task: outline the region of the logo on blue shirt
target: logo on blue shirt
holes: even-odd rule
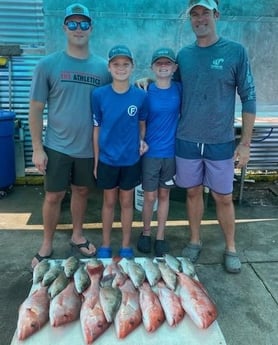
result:
[[[138,108],[137,110],[137,106],[133,105],[129,106],[127,111],[129,116],[135,116],[137,112]]]
[[[222,58],[217,58],[219,59],[215,59],[213,60],[211,65],[211,69],[214,69],[223,70],[224,59]]]

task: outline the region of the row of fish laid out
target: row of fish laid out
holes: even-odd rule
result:
[[[124,258],[114,258],[109,262],[93,258],[86,260],[80,260],[73,256],[65,260],[42,260],[33,270],[33,286],[29,295],[19,308],[17,327],[17,336],[19,340],[24,340],[39,330],[49,321],[51,326],[58,327],[80,318],[81,327],[85,344],[92,344],[113,322],[117,339],[123,339],[142,323],[147,332],[155,332],[165,321],[172,327],[176,326],[187,314],[200,330],[208,328],[217,317],[217,307],[202,284],[197,278],[194,265],[186,258],[178,258],[167,254],[162,258],[151,259],[146,257],[129,260]]]

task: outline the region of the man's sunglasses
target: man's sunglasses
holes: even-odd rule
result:
[[[68,27],[68,28],[70,31],[74,31],[77,30],[78,26],[79,26],[82,31],[86,31],[90,28],[91,24],[90,22],[86,21],[76,22],[78,21],[69,21],[64,24]]]

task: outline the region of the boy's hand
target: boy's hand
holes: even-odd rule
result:
[[[135,86],[144,90],[147,91],[150,83],[154,82],[153,81],[152,79],[148,78],[144,77],[146,78],[141,78],[135,81]]]
[[[140,140],[140,154],[141,156],[146,152],[148,151],[149,147],[147,143],[143,140]]]

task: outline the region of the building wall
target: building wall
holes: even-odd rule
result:
[[[10,68],[0,68],[0,108],[14,110],[24,126],[24,149],[26,166],[32,166],[31,158],[32,154],[31,141],[28,125],[29,90],[31,81],[33,68],[41,57],[56,50],[65,48],[65,39],[62,27],[65,7],[79,0],[31,0],[26,1],[18,0],[0,0],[0,44],[19,44],[23,50],[22,56],[12,57]],[[194,38],[189,21],[185,16],[185,8],[186,0],[159,0],[155,1],[145,0],[80,0],[80,2],[88,7],[94,19],[94,30],[91,41],[91,50],[105,57],[112,45],[120,43],[128,45],[135,55],[136,63],[134,79],[151,75],[150,66],[150,61],[153,50],[161,46],[169,46],[177,52],[182,46],[192,42]],[[278,4],[277,0],[256,1],[252,0],[220,0],[220,19],[218,23],[218,31],[221,36],[240,42],[247,48],[250,58],[257,89],[258,111],[278,115],[278,43],[277,39],[278,25]]]
[[[104,1],[92,0],[84,0],[81,2],[89,8],[94,19],[94,32],[91,43],[92,50],[104,56],[112,45],[119,43],[127,44],[134,52],[137,66],[134,77],[136,78],[150,73],[149,67],[152,51],[159,46],[171,46],[176,52],[184,45],[194,40],[189,21],[184,15],[186,0],[160,0],[156,1],[142,0],[108,0]],[[218,25],[219,35],[242,43],[248,50],[257,87],[258,103],[262,105],[278,104],[278,45],[276,35],[278,31],[278,0],[257,1],[251,0],[220,0],[220,18]],[[48,52],[64,47],[64,38],[61,30],[64,8],[75,1],[68,1],[44,0],[45,23],[47,32],[46,47]]]

